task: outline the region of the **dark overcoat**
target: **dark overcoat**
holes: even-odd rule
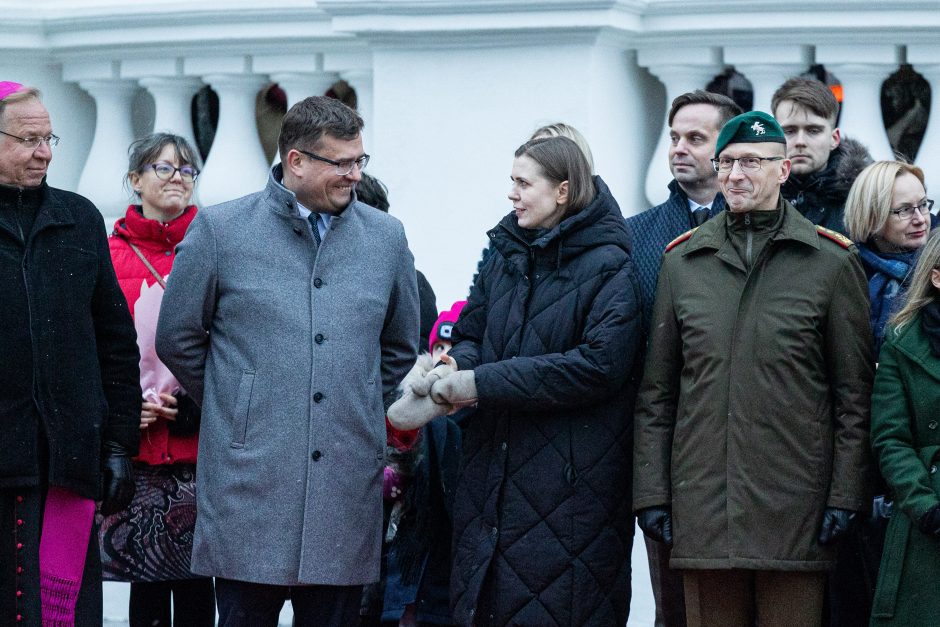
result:
[[[729,238],[724,216],[708,221],[664,255],[653,313],[647,362],[635,418],[636,429],[634,507],[671,506],[674,542],[670,563],[674,568],[794,571],[825,571],[834,563],[834,548],[817,543],[825,507],[864,510],[869,452],[870,397],[873,366],[865,277],[858,256],[849,240],[833,241],[786,203],[781,203],[782,225],[770,238],[748,272]]]
[[[39,485],[41,476],[48,476],[47,485],[60,486],[87,498],[99,498],[102,484],[100,456],[103,441],[115,442],[134,455],[138,449],[141,400],[139,381],[139,354],[132,319],[114,272],[101,214],[91,202],[76,194],[43,185],[29,190],[0,185],[0,406],[0,488]],[[23,230],[20,218],[27,204],[39,207],[31,230]],[[48,443],[48,454],[40,450],[41,432]],[[41,458],[48,459],[48,466],[40,470]]]
[[[889,523],[872,613],[872,625],[934,626],[940,624],[940,595],[937,591],[937,583],[940,579],[940,541],[920,532],[915,522],[929,509],[940,502],[940,360],[932,353],[918,316],[897,332],[890,330],[886,333],[875,380],[872,404],[872,443],[882,474],[893,492],[894,514]]]
[[[454,332],[455,344],[451,352],[461,370],[474,369],[479,399],[478,411],[465,421],[461,472],[454,506],[455,548],[451,586],[455,622],[460,625],[624,625],[628,612],[633,523],[630,510],[633,380],[641,328],[639,289],[628,250],[628,236],[620,210],[603,181],[595,176],[596,198],[590,205],[543,234],[522,231],[511,213],[489,235],[496,249],[477,278]]]

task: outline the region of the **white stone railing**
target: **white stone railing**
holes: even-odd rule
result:
[[[255,96],[264,85],[278,83],[292,103],[344,79],[356,90],[359,108],[367,123],[364,142],[373,159],[370,168],[390,186],[394,212],[405,221],[417,259],[442,281],[467,275],[484,241],[482,233],[509,209],[504,190],[513,151],[537,125],[562,119],[581,129],[590,141],[598,167],[628,215],[665,199],[667,180],[665,114],[669,101],[681,92],[700,87],[731,64],[753,84],[755,108],[768,109],[771,94],[784,79],[820,62],[841,80],[845,99],[840,126],[847,135],[865,143],[877,159],[891,156],[880,112],[879,85],[904,61],[940,88],[940,44],[910,42],[939,40],[940,14],[933,0],[789,0],[555,0],[230,0],[218,3],[163,2],[158,6],[126,0],[47,0],[38,9],[29,3],[0,0],[7,37],[0,44],[0,78],[35,82],[46,92],[56,131],[64,137],[49,176],[93,199],[106,215],[117,217],[128,197],[122,185],[127,145],[145,129],[135,105],[145,89],[153,100],[153,128],[192,137],[189,103],[198,87],[209,84],[220,97],[220,122],[197,189],[202,204],[211,204],[259,189],[270,164],[260,145],[255,119]],[[940,153],[931,149],[940,139],[940,89],[935,89],[929,126],[917,162],[926,170],[930,189],[940,184]],[[443,211],[458,241],[439,259],[438,212]],[[463,296],[464,279],[452,296]]]

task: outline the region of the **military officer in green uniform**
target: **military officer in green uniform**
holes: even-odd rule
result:
[[[865,507],[865,478],[869,463],[869,420],[873,366],[865,275],[853,244],[839,234],[813,225],[779,195],[790,171],[783,131],[770,115],[755,111],[732,118],[717,138],[714,164],[729,211],[672,241],[664,255],[653,311],[647,363],[635,417],[634,505],[641,528],[649,536],[672,545],[671,567],[684,571],[688,625],[812,626],[821,624],[825,572],[835,563],[835,544],[857,512]]]

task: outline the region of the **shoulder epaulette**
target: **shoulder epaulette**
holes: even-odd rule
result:
[[[667,246],[664,252],[669,252],[673,248],[679,244],[689,239],[698,227],[696,227],[680,235],[671,241]]]
[[[837,232],[821,226],[816,225],[816,229],[818,234],[838,244],[844,248],[850,249],[854,244],[849,238]]]

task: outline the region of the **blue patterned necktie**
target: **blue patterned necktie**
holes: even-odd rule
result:
[[[318,227],[318,217],[319,217],[317,213],[309,213],[308,220],[312,227],[313,236],[318,248],[321,243],[321,239]]]

